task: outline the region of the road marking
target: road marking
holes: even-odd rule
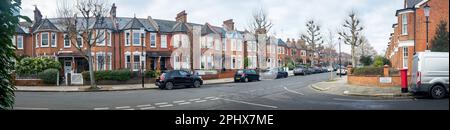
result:
[[[216,97],[206,97],[203,99],[211,99]]]
[[[174,105],[170,104],[166,104],[168,105],[163,105],[157,107],[170,107]]]
[[[145,108],[140,108],[140,110],[144,110],[155,109],[155,107],[143,107]]]
[[[253,103],[242,101],[234,100],[230,99],[220,98],[221,99],[228,101],[240,103],[251,105],[260,106],[264,107],[275,108],[275,109],[279,107],[267,105],[261,104]]]
[[[287,89],[289,88],[284,87],[284,89],[290,92],[302,95],[305,95],[302,93],[291,90]]]
[[[208,100],[197,100],[199,101],[194,101],[198,103],[202,102],[206,102]]]
[[[124,110],[136,110],[132,108],[130,109],[121,109]]]
[[[219,98],[215,97],[217,98],[209,99],[210,100],[217,100],[221,98]]]
[[[109,107],[104,107],[102,108],[94,108],[94,110],[109,110]]]
[[[191,102],[184,102],[182,103],[177,104],[180,105],[191,104]]]
[[[334,98],[333,99],[333,100],[344,101],[359,102],[368,102],[372,101],[373,103],[373,101],[378,102],[389,102],[404,101],[414,101],[410,99],[406,99],[402,100],[401,99],[395,100],[366,100],[350,99]]]
[[[193,101],[202,100],[199,98],[195,99],[191,99],[188,101]]]
[[[48,108],[36,108],[22,107],[15,107],[12,109],[23,110],[51,110]]]
[[[173,101],[173,103],[180,103],[185,102],[185,100],[182,100],[178,101]]]
[[[139,105],[136,107],[148,107],[153,106],[151,104],[148,104],[144,105]]]
[[[163,102],[159,103],[155,103],[155,105],[164,105],[169,103],[167,102]]]
[[[123,109],[132,108],[129,106],[123,106],[119,107],[114,107],[117,109]]]

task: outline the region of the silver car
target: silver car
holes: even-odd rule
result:
[[[412,67],[412,77],[410,81],[410,88],[413,93],[417,93],[422,92],[429,94],[433,98],[437,99],[444,98],[448,94],[449,90],[449,52],[418,52],[414,57]]]

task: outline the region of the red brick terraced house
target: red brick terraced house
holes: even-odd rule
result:
[[[449,16],[448,12],[449,10],[449,0],[405,0],[403,8],[396,11],[396,16],[398,20],[392,27],[393,31],[390,36],[390,41],[385,55],[392,63],[392,67],[400,69],[405,68],[411,68],[412,62],[412,58],[415,52],[422,52],[426,51],[426,31],[426,18],[424,12],[424,6],[429,5],[431,8],[429,19],[428,37],[429,39],[429,48],[434,47],[431,43],[432,38],[435,36],[436,29],[440,21],[445,21],[448,23]],[[411,69],[409,69],[407,74],[411,74]],[[448,30],[448,24],[447,25]]]
[[[129,69],[133,71],[140,71],[143,65],[145,70],[161,70],[184,69],[207,70],[218,70],[225,69],[230,70],[243,69],[245,56],[249,59],[249,68],[253,69],[257,68],[257,48],[255,35],[247,31],[240,31],[235,28],[232,18],[224,21],[222,27],[214,26],[208,23],[202,24],[189,23],[187,17],[187,13],[183,11],[177,14],[174,21],[170,20],[153,19],[152,17],[143,18],[129,17],[116,17],[117,8],[114,3],[109,16],[105,18],[105,24],[102,26],[93,26],[92,28],[104,32],[96,46],[92,48],[93,64],[94,71],[105,70],[110,70]],[[72,73],[80,73],[88,70],[88,64],[86,58],[73,45],[82,46],[86,46],[87,42],[80,37],[71,40],[67,34],[66,28],[62,23],[60,18],[43,18],[40,10],[36,7],[34,11],[34,21],[31,23],[20,23],[20,26],[16,28],[16,34],[12,39],[17,48],[15,53],[19,56],[42,57],[54,58],[62,63],[62,69],[61,74]],[[265,49],[258,51],[263,51],[268,56],[260,66],[273,67],[284,66],[286,58],[291,58],[294,62],[297,57],[302,57],[304,64],[308,58],[303,55],[304,42],[292,40],[283,41],[270,35],[267,39]],[[195,48],[199,48],[199,51],[194,51]],[[199,60],[193,60],[196,56]],[[198,39],[193,37],[198,35]]]

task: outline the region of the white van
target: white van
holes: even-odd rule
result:
[[[412,77],[410,81],[410,88],[413,93],[419,93],[423,92],[429,94],[433,98],[437,99],[444,98],[448,94],[449,90],[449,52],[418,52],[414,57],[412,67]]]

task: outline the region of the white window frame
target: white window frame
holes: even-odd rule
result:
[[[63,36],[63,40],[64,48],[70,48],[71,46],[71,40],[68,34],[64,34]],[[66,43],[68,40],[69,45],[67,47]],[[67,36],[68,39],[66,39]]]
[[[40,38],[41,36],[41,43],[40,41],[41,45],[40,43],[41,46],[39,47],[49,47],[50,46],[49,39],[49,33],[47,32],[43,32],[45,33],[41,33]],[[46,42],[47,40],[47,45],[43,45],[44,41],[43,43],[44,40],[43,39],[44,37],[42,36],[47,35],[47,36],[46,40],[47,38]]]
[[[406,13],[404,14],[402,14],[402,35],[408,35],[408,16],[407,15],[409,14]]]
[[[125,42],[124,41],[125,46],[131,46],[131,40],[130,42],[131,38],[131,32],[128,30],[124,32]]]
[[[101,52],[98,52],[95,57],[96,59],[96,67],[97,71],[107,70],[106,67],[106,57],[105,53]],[[100,67],[100,62],[99,58],[100,56],[103,57],[103,62],[102,69],[100,69],[101,65]]]
[[[54,48],[57,47],[57,41],[58,37],[57,39],[57,33],[56,32],[52,32],[50,35],[50,46]]]
[[[403,68],[408,68],[408,61],[409,57],[408,48],[406,45],[405,47],[403,47],[402,55],[403,59],[402,57],[403,63]]]
[[[131,58],[132,59],[131,53],[130,52],[126,52],[125,55],[125,62],[124,60],[125,64],[125,68],[129,68],[128,64],[130,64],[130,67],[133,67],[131,63],[132,63],[132,62]],[[129,59],[130,61],[128,62],[127,63],[127,58],[129,55]]]
[[[97,36],[96,43],[97,46],[104,46],[106,45],[107,35],[107,31],[102,29],[103,30],[99,30],[95,31],[98,33],[96,35],[102,34],[103,35],[103,39],[102,36]]]
[[[36,48],[38,48],[40,44],[39,40],[40,34],[38,33],[36,33],[35,38],[35,42]]]
[[[17,46],[16,44],[17,48],[18,49],[23,49],[23,44],[24,46],[23,41],[23,36],[21,35],[17,35],[17,44],[16,42]]]
[[[112,53],[108,53],[107,56],[109,59],[110,60],[106,62],[109,62],[106,64],[108,64],[107,68],[110,70],[112,70]]]
[[[142,42],[141,35],[142,37],[142,32],[138,31],[139,30],[135,30],[131,33],[132,35],[132,39],[131,37],[132,41],[132,45],[135,46],[141,46]],[[135,42],[136,39],[138,39],[138,43]],[[136,33],[138,36],[138,38],[135,37]]]
[[[83,47],[83,43],[84,41],[82,36],[78,35],[77,34],[77,40],[76,38],[77,44],[76,42],[77,47],[82,48]],[[81,44],[78,43],[79,40],[78,39],[80,39]]]
[[[107,39],[108,41],[107,46],[111,46],[112,42],[111,44],[112,40],[112,33],[109,29],[107,32],[108,36],[107,34]]]
[[[167,35],[161,35],[160,40],[161,38],[161,48],[167,48],[168,47],[167,44]]]
[[[157,38],[156,33],[150,33],[150,47],[152,48],[156,48],[156,43],[157,45],[156,40]]]
[[[220,45],[220,40],[219,39],[215,39],[214,42],[215,49],[218,51],[220,51],[221,43]]]

